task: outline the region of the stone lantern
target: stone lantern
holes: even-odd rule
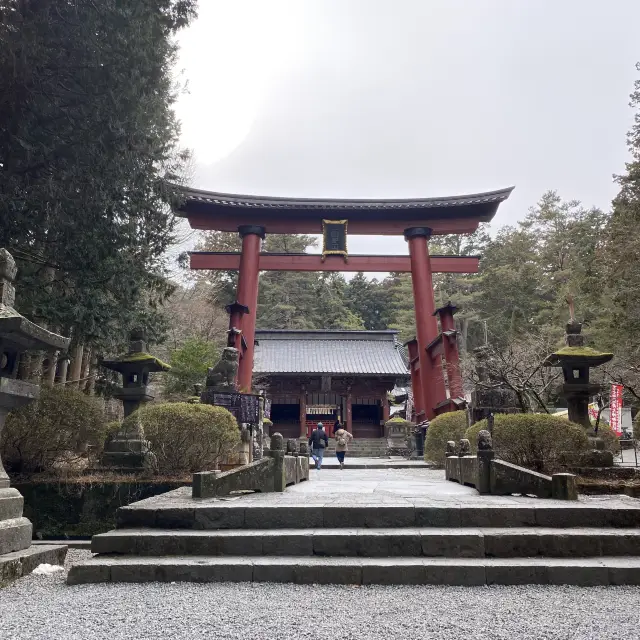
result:
[[[575,320],[572,300],[569,300],[571,318],[566,326],[565,347],[547,357],[544,363],[547,366],[561,367],[564,379],[563,393],[567,401],[569,420],[590,429],[591,425],[588,408],[591,397],[599,393],[601,386],[590,381],[590,369],[600,366],[608,362],[613,358],[613,354],[600,352],[584,345],[585,338],[581,333],[583,325]]]
[[[15,289],[13,284],[17,270],[11,254],[5,249],[0,249],[0,436],[8,413],[37,399],[39,395],[39,385],[15,379],[20,357],[26,351],[63,350],[68,347],[70,340],[41,328],[20,315],[13,307],[15,299]],[[66,547],[30,548],[32,536],[32,523],[23,516],[23,498],[17,490],[10,487],[9,479],[0,457],[0,584],[28,572],[42,562],[61,563],[66,553]]]
[[[153,400],[148,388],[150,372],[168,371],[170,366],[148,353],[143,331],[131,331],[128,353],[115,359],[102,361],[101,366],[122,374],[122,385],[113,396],[123,402],[125,420],[143,404]],[[102,459],[102,465],[127,469],[137,469],[153,467],[154,463],[153,455],[150,451],[148,442],[145,438],[142,426],[138,424],[133,426],[122,427],[113,439],[106,443]]]

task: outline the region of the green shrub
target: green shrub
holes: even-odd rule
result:
[[[214,469],[219,459],[233,450],[240,442],[240,432],[237,422],[231,413],[224,408],[203,404],[175,403],[162,403],[143,406],[127,418],[123,424],[126,429],[134,431],[139,423],[144,431],[145,438],[150,441],[152,451],[156,456],[159,473],[171,474],[209,470]]]
[[[445,459],[446,443],[451,440],[456,442],[463,438],[468,426],[467,419],[467,413],[464,411],[457,411],[440,415],[433,419],[430,423],[427,431],[424,452],[425,460],[436,463],[440,465],[444,465]]]
[[[208,368],[214,365],[219,356],[219,351],[215,344],[199,338],[192,338],[184,342],[180,348],[173,351],[170,357],[170,368],[165,377],[165,394],[170,395],[179,395],[183,397],[192,397],[194,392],[194,384],[204,384]]]
[[[588,450],[588,438],[584,429],[579,425],[569,422],[566,418],[545,414],[497,414],[495,418],[493,430],[493,443],[496,456],[503,460],[537,471],[551,472],[559,467],[562,454],[568,452],[582,452]],[[487,429],[487,421],[483,420],[470,427],[465,434],[471,443],[472,450],[476,450],[479,430]]]
[[[101,402],[77,390],[58,386],[53,388],[42,387],[37,401],[8,413],[0,444],[3,459],[7,469],[13,473],[32,473],[52,470],[54,462],[62,457],[69,460],[69,452],[75,452],[80,457],[89,445],[101,447],[106,433],[106,422]]]
[[[619,439],[608,423],[601,421],[598,428],[597,437],[602,438],[605,444],[605,449],[617,455],[620,453],[620,448]],[[589,436],[593,435],[593,429],[588,429],[586,433]]]

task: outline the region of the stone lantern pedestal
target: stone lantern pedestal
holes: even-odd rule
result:
[[[113,396],[123,402],[125,420],[143,404],[152,401],[154,396],[149,393],[148,386],[150,373],[170,370],[169,366],[147,352],[143,332],[133,331],[130,337],[130,344],[128,353],[113,360],[103,361],[102,366],[121,374],[123,383]],[[138,424],[123,425],[114,438],[106,443],[101,462],[103,466],[114,468],[124,471],[138,471],[142,469],[153,469],[155,465],[155,458],[145,437],[142,425]]]
[[[21,354],[27,351],[62,350],[68,347],[70,340],[46,330],[30,322],[14,309],[15,291],[13,284],[17,269],[12,256],[4,249],[0,249],[0,436],[3,430],[8,413],[37,399],[39,395],[39,386],[28,382],[16,380],[14,377]],[[62,564],[66,555],[67,546],[52,545],[31,547],[32,523],[23,516],[23,498],[17,490],[10,487],[10,482],[0,457],[0,586],[31,571],[41,563]]]

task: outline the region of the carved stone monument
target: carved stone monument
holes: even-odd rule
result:
[[[259,395],[239,392],[236,381],[239,364],[239,351],[233,347],[225,347],[218,362],[208,370],[205,389],[201,395],[201,403],[223,407],[232,413],[237,420],[241,433],[241,443],[236,451],[230,454],[220,465],[230,467],[248,464],[254,457],[254,438],[259,430],[261,419],[261,405],[262,399]],[[261,432],[258,438],[262,439]]]
[[[41,328],[20,315],[13,307],[15,300],[15,289],[13,284],[17,271],[16,265],[10,253],[4,249],[0,249],[0,436],[8,413],[37,399],[39,394],[39,386],[15,379],[20,356],[27,351],[64,350],[68,347],[70,340]],[[66,553],[66,546],[31,547],[32,525],[28,519],[23,517],[23,498],[17,490],[10,487],[9,478],[0,459],[0,587],[5,583],[28,573],[41,563],[62,564]]]
[[[405,457],[411,455],[412,445],[411,439],[413,430],[416,425],[406,420],[398,418],[393,418],[385,423],[385,432],[387,439],[387,456],[401,456]]]
[[[478,478],[476,486],[479,493],[488,495],[491,491],[491,463],[495,456],[493,448],[492,436],[489,430],[481,430],[478,435],[478,448],[477,452]]]
[[[471,395],[470,416],[472,424],[487,418],[492,414],[515,414],[521,411],[516,393],[500,381],[493,378],[488,362],[491,356],[489,349],[485,346],[474,349],[476,383]]]
[[[142,331],[133,331],[130,335],[129,352],[115,359],[102,361],[102,366],[122,374],[122,387],[118,388],[114,397],[122,401],[125,420],[143,404],[152,400],[154,396],[149,393],[148,386],[150,373],[170,370],[170,366],[148,353],[144,335]],[[101,461],[102,465],[127,470],[152,469],[155,465],[155,457],[150,450],[149,443],[145,438],[142,424],[122,426],[113,438],[105,444],[105,448]]]
[[[232,347],[225,347],[222,352],[221,358],[215,366],[208,369],[206,383],[206,388],[218,392],[229,391],[233,392],[237,391],[236,379],[239,363],[239,354],[238,350]]]

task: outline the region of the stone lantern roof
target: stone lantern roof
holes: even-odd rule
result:
[[[578,322],[572,317],[570,321],[566,324],[565,343],[566,346],[551,354],[546,358],[543,364],[547,366],[561,367],[565,369],[587,367],[592,368],[600,366],[610,361],[613,357],[612,353],[601,352],[589,347],[585,346],[585,338],[582,334],[582,323]]]
[[[124,375],[144,369],[149,372],[154,372],[169,371],[171,366],[146,351],[146,344],[143,333],[138,331],[132,331],[130,338],[130,342],[129,351],[125,354],[110,360],[102,360],[101,365],[106,368],[118,372]]]
[[[612,353],[601,352],[589,347],[571,347],[567,346],[549,355],[544,362],[545,366],[576,367],[581,367],[585,366],[592,367],[597,367],[610,361],[613,357]]]
[[[140,368],[147,368],[149,372],[154,372],[169,371],[171,367],[160,359],[145,352],[132,352],[114,359],[101,361],[101,365],[108,369],[121,373],[127,373]]]

